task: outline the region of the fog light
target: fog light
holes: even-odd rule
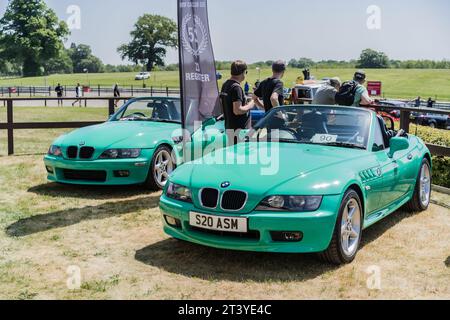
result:
[[[54,174],[54,171],[52,167],[48,166],[46,166],[46,169],[49,174]]]
[[[299,242],[303,240],[303,233],[301,232],[271,232],[272,240],[276,242]]]
[[[177,228],[181,229],[181,221],[178,219],[174,218],[170,216],[164,216],[165,218],[166,223],[171,226]]]
[[[130,172],[125,170],[120,170],[118,171],[114,171],[114,173],[115,177],[120,178],[126,178],[130,176]]]

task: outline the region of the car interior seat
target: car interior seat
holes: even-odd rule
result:
[[[149,107],[153,107],[153,111],[152,116],[153,119],[161,119],[170,120],[169,108],[167,104],[162,102],[154,102],[156,103],[152,103]]]
[[[311,139],[317,134],[328,134],[328,128],[327,123],[328,121],[327,116],[317,111],[312,111],[314,112],[308,113],[303,115],[302,119],[301,134],[302,139]]]

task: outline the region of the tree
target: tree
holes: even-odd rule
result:
[[[357,66],[359,68],[389,68],[389,64],[390,60],[386,54],[382,52],[378,52],[372,49],[367,49],[363,50],[358,61]]]
[[[308,58],[301,58],[298,60],[292,59],[289,63],[290,66],[294,68],[299,68],[301,69],[306,68],[310,68],[314,66],[315,64],[316,63],[312,60]]]
[[[121,45],[118,49],[118,51],[121,55],[122,59],[127,59],[136,64],[143,64],[149,72],[153,70],[154,66],[164,66],[164,59],[167,52],[167,48],[175,48],[178,46],[177,35],[177,24],[169,18],[158,15],[145,14],[139,18],[131,33],[132,39],[130,43]]]
[[[44,65],[45,73],[48,74],[68,74],[73,73],[73,63],[67,51],[68,50],[63,50],[58,57],[47,60]]]
[[[65,22],[59,21],[54,11],[48,8],[43,0],[11,0],[8,4],[5,14],[0,20],[0,45],[2,58],[21,64],[23,67],[23,74],[26,76],[34,76],[42,74],[44,69],[44,65],[47,60],[58,57],[61,51],[64,48],[63,43],[69,33],[67,26]]]
[[[104,72],[105,69],[102,61],[97,57],[92,54],[92,50],[90,46],[83,44],[77,45],[73,42],[68,50],[68,54],[73,62],[73,73],[83,73],[86,69],[90,73],[97,73]]]

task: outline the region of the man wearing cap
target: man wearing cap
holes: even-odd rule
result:
[[[353,79],[357,84],[353,106],[360,107],[358,106],[365,105],[370,105],[374,103],[374,100],[370,98],[368,91],[364,85],[366,80],[366,75],[364,71],[361,70],[356,72]]]
[[[281,79],[283,78],[286,68],[286,63],[280,60],[275,62],[272,66],[273,75],[269,78],[261,82],[261,83],[255,91],[254,94],[254,100],[257,106],[264,108],[267,113],[273,108],[278,107],[283,105],[284,101],[284,85]]]
[[[341,85],[341,82],[339,78],[335,77],[327,81],[322,87],[318,89],[314,97],[312,104],[317,105],[335,105],[336,103],[335,98],[336,94],[339,90]]]

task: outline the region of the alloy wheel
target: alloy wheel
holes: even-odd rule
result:
[[[358,249],[361,233],[361,210],[357,200],[352,197],[347,203],[344,210],[342,217],[341,226],[341,244],[343,252],[349,257],[354,255]]]

